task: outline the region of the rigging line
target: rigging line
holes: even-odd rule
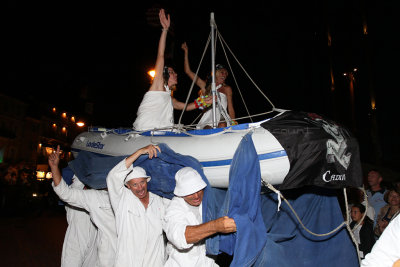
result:
[[[200,113],[195,119],[194,119],[190,125],[194,125],[194,124],[199,118],[200,117],[205,113],[201,112]],[[214,51],[214,56],[216,53],[216,45],[215,45],[217,41],[217,38],[215,38]],[[206,49],[208,46],[209,42],[211,38],[211,33],[210,31],[209,40],[207,43]],[[204,53],[206,52],[204,52],[198,68],[200,68],[201,63],[204,56]],[[197,78],[197,74],[195,77]],[[215,27],[217,27],[216,24]],[[214,75],[213,73],[212,75]],[[206,81],[207,83],[207,80]]]
[[[354,234],[351,229],[350,226],[350,221],[348,212],[348,208],[347,191],[345,187],[344,186],[343,190],[345,201],[346,219],[345,223],[346,225],[346,229],[347,229],[350,236],[352,240],[355,245],[358,258],[359,263],[361,264],[361,260],[360,256],[358,243],[355,238]],[[365,212],[364,217],[366,213],[367,212]]]
[[[230,48],[225,41],[221,35],[221,40],[223,41],[230,52],[236,61],[242,69],[247,76],[259,91],[267,100],[269,102],[273,109],[275,108],[274,104],[271,101],[262,91],[250,76],[241,64],[233,53]]]
[[[217,39],[219,38],[221,45],[222,48],[224,52],[225,56],[226,59],[231,72],[233,78],[236,86],[237,87],[242,101],[245,107],[247,113],[252,123],[253,121],[249,111],[243,96],[237,81],[235,75],[233,71],[229,60],[223,43],[223,39],[221,35],[217,29]]]
[[[256,114],[248,116],[238,117],[240,118],[235,118],[236,121],[239,121],[244,119],[256,117],[272,113],[273,112],[277,110],[271,110],[269,111],[268,111],[261,113]],[[203,114],[201,112],[197,117],[191,124],[187,125],[184,126],[196,126],[196,124],[194,123],[198,118],[199,117]],[[205,123],[204,125],[206,125]]]
[[[190,125],[195,125],[195,123],[199,118],[200,117],[205,113],[201,112],[197,115],[197,116],[192,122]]]
[[[201,58],[200,62],[196,71],[195,76],[193,80],[188,94],[186,99],[184,109],[183,109],[179,118],[178,124],[181,124],[181,120],[184,113],[187,107],[188,101],[189,99],[193,88],[196,80],[197,80],[199,70],[201,66],[201,64],[205,55],[211,39],[211,32],[210,32],[206,45]]]
[[[274,110],[269,110],[271,111],[268,111],[261,113],[256,114],[248,116],[238,117],[240,118],[235,118],[236,121],[243,120],[241,119],[251,118],[259,116],[268,114],[274,112]]]
[[[267,187],[280,196],[286,203],[290,209],[293,213],[296,218],[303,228],[304,230],[313,235],[316,236],[322,237],[323,236],[328,236],[336,232],[342,228],[343,226],[348,224],[345,221],[341,223],[341,224],[331,231],[327,233],[322,234],[318,234],[313,232],[306,227],[301,220],[293,208],[288,201],[282,194],[281,192],[274,187],[273,186],[272,184],[264,182],[264,180],[262,180],[262,183]]]

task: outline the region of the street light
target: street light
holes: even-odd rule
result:
[[[155,76],[155,71],[156,70],[152,69],[147,72],[147,73],[151,78],[153,80]]]

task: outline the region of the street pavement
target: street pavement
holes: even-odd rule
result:
[[[65,210],[63,206],[44,210],[25,211],[23,215],[9,214],[2,212],[0,218],[0,256],[1,254],[0,266],[9,267],[59,267],[61,260],[61,254],[64,236],[67,227],[67,223],[65,215]]]

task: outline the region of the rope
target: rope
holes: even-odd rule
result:
[[[228,64],[232,76],[246,110],[248,116],[242,117],[243,118],[250,118],[251,122],[253,122],[253,117],[263,115],[271,112],[276,108],[272,102],[264,93],[250,76],[239,61],[226,42],[219,31],[217,25],[215,24],[216,37],[214,41],[215,41],[215,53],[217,49],[216,43],[218,39],[221,46]],[[230,52],[233,57],[237,63],[249,79],[266,100],[267,100],[272,107],[272,111],[262,113],[255,115],[251,115],[247,106],[240,88],[228,57],[227,50]],[[196,78],[198,77],[198,73],[211,39],[211,31],[210,33],[205,47],[194,78],[191,85],[189,92],[186,99],[184,109],[183,109],[179,118],[178,124],[182,124],[181,123],[182,118],[187,106],[188,101],[194,86]],[[192,125],[196,122],[201,115],[199,115],[193,120]],[[239,120],[236,117],[235,120]],[[225,49],[225,45],[227,49]]]
[[[184,109],[183,109],[179,118],[178,124],[181,124],[181,120],[184,113],[187,107],[187,106],[189,99],[190,96],[196,80],[197,80],[199,70],[204,57],[207,49],[209,45],[211,38],[211,32],[210,32],[206,45],[201,58],[200,62],[196,71],[195,76],[193,80],[188,94],[186,99]]]
[[[344,222],[343,222],[337,227],[331,231],[327,233],[323,234],[317,234],[308,229],[303,223],[293,208],[287,200],[281,193],[280,191],[273,187],[270,183],[265,183],[262,179],[262,184],[274,192],[278,195],[278,210],[279,212],[280,200],[281,198],[285,201],[288,206],[293,213],[300,224],[303,228],[305,230],[309,233],[315,236],[327,236],[332,234],[336,232],[345,225],[352,240],[355,245],[357,251],[357,255],[359,263],[361,264],[361,260],[359,250],[359,246],[355,238],[354,234],[350,228],[349,210],[348,206],[347,193],[346,188],[343,188],[343,191],[345,200],[346,218]],[[364,196],[364,200],[368,199],[367,198],[366,190],[362,187],[358,189],[363,190]],[[367,212],[366,212],[365,212],[362,218],[359,223],[358,223],[353,227],[358,227],[365,217]],[[368,207],[368,201],[366,201],[366,211],[367,211]]]
[[[262,180],[263,185],[270,189],[274,192],[281,198],[285,201],[288,206],[293,213],[300,224],[303,228],[305,230],[309,233],[315,236],[321,237],[324,236],[328,236],[336,232],[345,225],[346,225],[346,222],[342,222],[341,224],[331,231],[327,233],[322,234],[318,234],[313,232],[306,227],[301,220],[293,208],[288,201],[281,193],[281,192],[274,187],[269,183],[266,183]]]
[[[247,113],[251,121],[252,122],[253,122],[252,118],[248,109],[245,101],[239,86],[234,73],[231,66],[230,62],[225,49],[223,41],[222,41],[223,39],[218,30],[217,33],[217,38],[219,38],[221,45],[222,48],[229,67],[233,78],[236,86],[238,90],[242,101],[245,107]]]
[[[361,259],[359,255],[359,247],[357,242],[355,239],[354,233],[352,231],[350,227],[350,221],[348,212],[349,208],[348,209],[347,193],[346,188],[343,188],[344,195],[345,199],[346,219],[346,227],[351,238],[356,247],[356,250],[359,263],[361,263]],[[366,211],[365,213],[362,219],[366,218],[365,217]],[[359,225],[361,223],[358,223],[355,227]],[[361,219],[360,222],[362,221]]]
[[[239,61],[233,53],[230,48],[225,41],[221,35],[220,36],[220,37],[224,44],[225,44],[229,51],[232,55],[238,64],[244,72],[246,75],[254,85],[259,91],[267,100],[269,102],[273,109],[276,107],[274,105],[270,100],[262,91],[250,76],[244,68],[240,63]]]

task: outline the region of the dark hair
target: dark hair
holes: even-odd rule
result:
[[[365,213],[366,209],[366,208],[363,204],[359,203],[355,203],[352,207],[360,208],[359,209],[360,213]]]
[[[170,67],[167,65],[165,65],[163,69],[163,74],[164,82],[167,83],[168,83],[169,77],[170,77],[168,69]]]
[[[389,195],[392,191],[398,194],[399,196],[400,194],[400,190],[397,188],[393,189],[391,189],[387,191],[384,195],[384,200],[387,204],[388,202]]]
[[[370,169],[368,172],[368,173],[373,172],[374,172],[378,173],[379,177],[382,177],[383,179],[381,172],[377,169]]]
[[[226,69],[227,71],[227,69],[224,65],[220,64],[216,64],[215,69],[215,70]]]

